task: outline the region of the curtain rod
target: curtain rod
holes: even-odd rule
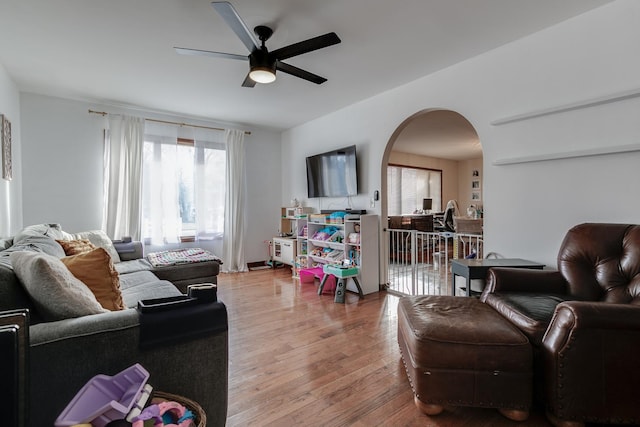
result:
[[[225,129],[221,128],[205,126],[176,122],[156,119],[146,118],[144,119],[147,121],[162,123],[176,125],[183,127],[189,127],[207,129],[212,130],[225,131]],[[88,112],[94,114],[98,114],[104,116],[108,114],[107,112],[97,111],[89,109]],[[251,135],[251,131],[244,131],[244,135]]]

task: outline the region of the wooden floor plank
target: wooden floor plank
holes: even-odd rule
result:
[[[527,421],[519,423],[505,419],[496,410],[472,408],[449,408],[438,416],[429,417],[420,413],[413,402],[413,395],[401,362],[397,341],[397,297],[383,292],[368,295],[361,301],[355,294],[347,293],[345,304],[335,304],[331,294],[317,295],[317,284],[302,284],[292,279],[290,269],[252,271],[248,273],[222,274],[218,277],[218,296],[227,306],[229,317],[229,395],[228,426],[448,426],[511,426],[550,427],[543,414],[534,412]]]

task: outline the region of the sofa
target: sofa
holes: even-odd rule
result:
[[[557,270],[538,270],[503,268],[490,268],[481,299],[522,331],[528,338],[533,348],[534,362],[534,390],[546,408],[549,419],[557,426],[581,426],[586,422],[640,425],[640,373],[637,356],[640,352],[640,225],[595,223],[584,223],[571,228],[564,237],[557,256]]]
[[[102,232],[66,233],[58,224],[41,224],[28,227],[9,239],[0,239],[0,311],[28,309],[30,317],[28,359],[28,426],[51,426],[64,408],[90,379],[98,374],[113,375],[137,363],[141,364],[150,374],[149,383],[157,390],[187,397],[199,403],[207,415],[207,426],[225,426],[227,410],[228,354],[227,316],[224,304],[220,303],[195,317],[190,307],[172,312],[169,327],[164,328],[162,322],[152,322],[136,308],[139,301],[182,296],[182,292],[169,281],[159,279],[147,262],[138,257],[141,251],[128,249],[121,257],[116,248]],[[43,262],[58,274],[69,274],[57,270],[59,261],[68,263],[78,256],[68,256],[66,249],[72,242],[87,242],[96,249],[84,253],[107,256],[112,267],[111,280],[115,280],[118,292],[117,298],[110,294],[108,303],[121,306],[109,310],[97,295],[80,310],[90,310],[88,315],[57,313],[81,295],[88,300],[92,295],[85,296],[85,290],[76,291],[55,302],[43,299],[39,292],[49,287],[50,282],[33,280],[39,269],[28,263]],[[184,332],[173,326],[182,322]],[[68,279],[75,286],[76,277]],[[193,331],[202,325],[199,333]],[[147,340],[152,335],[156,340]]]

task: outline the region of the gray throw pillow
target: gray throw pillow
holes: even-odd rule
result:
[[[14,244],[6,250],[0,252],[0,256],[9,256],[10,252],[27,251],[45,253],[58,258],[64,257],[65,253],[61,245],[52,238],[47,236],[41,235],[39,236],[36,235],[32,236],[25,236],[19,241],[14,240]]]
[[[45,320],[51,321],[107,312],[100,304],[90,289],[73,275],[60,259],[44,253],[23,251],[11,253],[10,258],[12,266],[16,275],[34,302],[39,312]]]
[[[104,231],[98,230],[93,230],[72,234],[73,239],[86,239],[88,240],[97,247],[102,247],[108,252],[112,259],[114,263],[122,262],[117,251],[111,240]]]

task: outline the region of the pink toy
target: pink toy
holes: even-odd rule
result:
[[[311,268],[301,269],[299,273],[300,281],[302,283],[314,283],[315,279],[322,280],[324,274],[322,267],[315,267]],[[325,284],[323,291],[329,291],[334,292],[336,285],[336,279],[334,275],[329,275]]]

